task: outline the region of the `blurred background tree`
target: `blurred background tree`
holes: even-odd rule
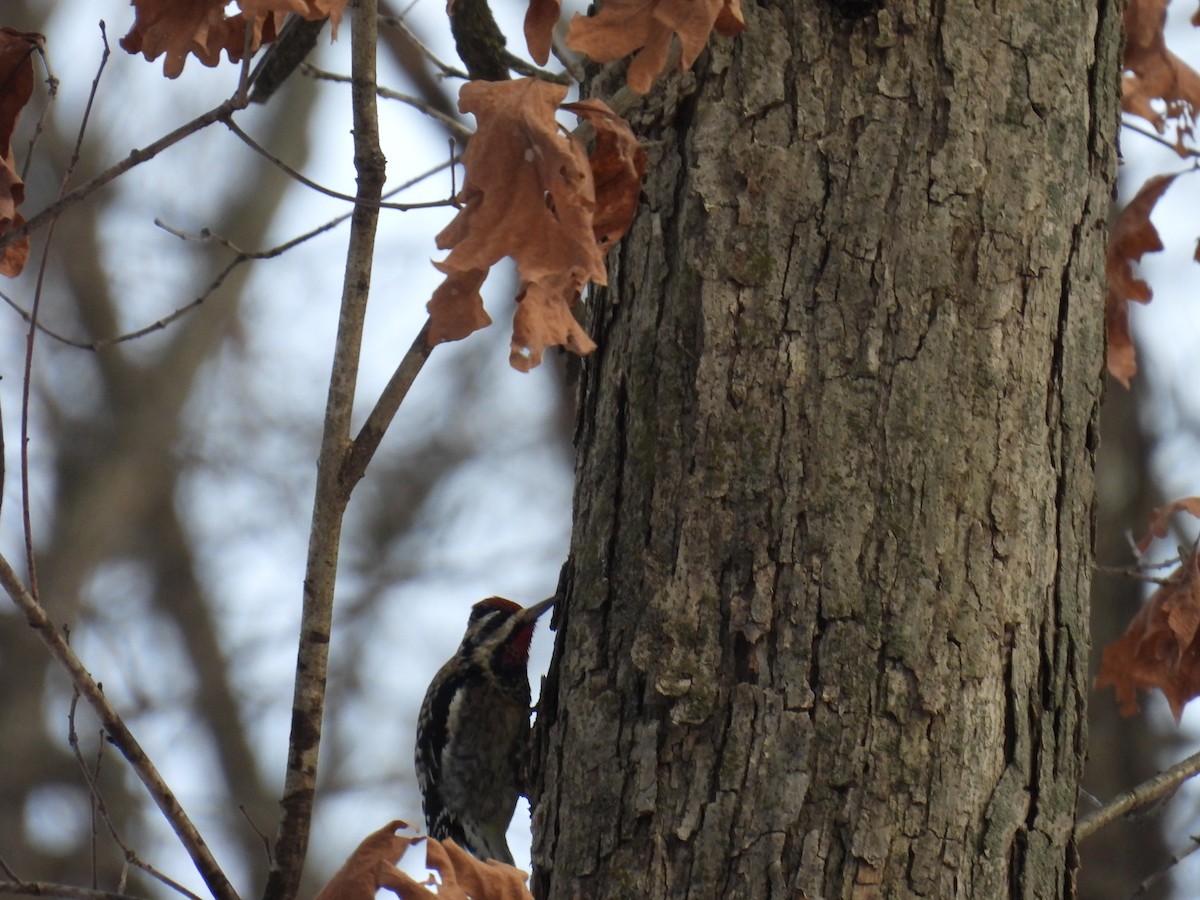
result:
[[[87,350],[38,334],[31,396],[31,506],[41,596],[56,621],[70,624],[73,644],[156,761],[240,889],[260,890],[268,859],[256,830],[273,836],[286,747],[305,547],[347,231],[344,224],[276,259],[240,266],[192,312],[147,337]],[[458,641],[471,602],[495,592],[527,602],[552,593],[569,532],[571,490],[565,391],[555,361],[526,377],[509,369],[503,326],[435,353],[354,496],[344,538],[320,798],[308,876],[315,890],[364,834],[394,817],[421,819],[412,765],[413,725],[426,682]],[[182,241],[154,225],[156,218],[187,234],[206,228],[244,250],[269,249],[348,211],[350,207],[294,182],[217,125],[120,178],[58,223],[40,307],[44,328],[81,345],[102,342],[162,318],[199,297],[235,254],[220,242]],[[70,687],[8,601],[0,607],[0,769],[0,856],[20,877],[83,885],[117,885],[124,856],[93,817],[89,792],[66,740]],[[101,53],[100,18],[114,50],[99,89],[75,185],[224,99],[236,85],[236,67],[209,70],[190,59],[179,81],[164,81],[160,67],[115,47],[134,19],[127,0],[88,4],[6,3],[2,24],[46,35],[50,63],[61,83],[28,174],[28,209],[41,209],[56,197]],[[433,236],[453,214],[443,209],[383,215],[362,378],[364,411],[412,340],[436,282]],[[269,104],[247,110],[238,121],[279,158],[326,186],[352,194],[349,86],[294,75]],[[198,891],[202,887],[142,788],[81,705],[76,721],[84,758],[96,765],[108,814],[125,844],[145,860]],[[0,539],[11,560],[22,559],[19,435],[26,320],[8,307],[0,311],[0,395],[8,456]],[[413,109],[393,103],[382,108],[392,187],[450,158],[446,131]],[[382,26],[380,81],[452,112],[458,83],[441,81],[401,30]],[[311,61],[348,74],[347,37],[331,44],[327,28]],[[397,198],[404,201],[445,199],[452,190],[445,170]],[[31,309],[37,265],[2,289],[17,307]],[[40,83],[14,142],[24,150],[47,96]],[[445,13],[433,3],[405,20],[413,30]],[[502,282],[491,310],[499,321],[512,314]],[[155,890],[135,873],[130,891]]]
[[[260,832],[273,835],[285,753],[305,541],[346,234],[344,224],[277,258],[240,266],[193,311],[147,338],[85,350],[40,333],[35,348],[29,448],[31,499],[41,596],[185,803],[240,889],[255,893],[268,867]],[[572,401],[556,357],[527,377],[509,370],[503,325],[435,352],[352,501],[342,560],[322,780],[307,885],[314,890],[366,832],[395,816],[420,819],[411,759],[413,722],[425,683],[458,640],[469,603],[492,592],[528,601],[552,592],[570,528]],[[234,253],[218,242],[181,241],[153,224],[156,218],[189,234],[207,228],[247,251],[271,248],[347,211],[349,206],[300,186],[218,126],[197,134],[64,215],[50,248],[40,318],[48,330],[85,346],[154,322],[201,296]],[[22,878],[113,887],[121,876],[124,855],[106,834],[66,739],[71,688],[8,602],[0,612],[0,857]],[[126,0],[61,3],[6,0],[0,24],[43,33],[60,87],[29,171],[27,210],[37,211],[55,197],[100,57],[102,18],[115,51],[103,77],[75,184],[229,96],[235,68],[204,69],[191,59],[178,82],[163,81],[161,67],[115,49],[134,16]],[[1165,375],[1149,394],[1108,393],[1099,474],[1099,562],[1126,563],[1125,536],[1161,498],[1181,494],[1151,462],[1164,434],[1195,432],[1194,416],[1139,417],[1134,403],[1159,403],[1174,390]],[[437,276],[428,262],[449,210],[384,213],[364,359],[362,400],[369,403],[418,329]],[[238,121],[288,165],[337,190],[353,192],[348,86],[294,76],[269,104],[244,112]],[[1093,697],[1087,789],[1104,801],[1182,755],[1181,738],[1155,699],[1140,721],[1117,720],[1111,694]],[[142,858],[198,891],[200,882],[136,780],[82,708],[76,720],[84,759],[96,767],[108,815],[124,842]],[[1084,845],[1081,897],[1124,897],[1194,830],[1195,801],[1183,800],[1164,837],[1160,818],[1110,827]],[[11,560],[23,556],[18,452],[26,323],[15,309],[0,308],[0,404],[7,452],[0,541]],[[392,186],[447,160],[446,130],[406,106],[382,107]],[[452,113],[456,89],[398,28],[382,27],[381,82]],[[1144,593],[1133,581],[1096,576],[1093,642],[1097,650],[1122,630]],[[444,59],[455,58],[440,2],[403,9],[406,23]],[[31,308],[41,233],[26,275],[0,288],[22,310]],[[312,60],[322,68],[348,73],[345,39],[331,45],[326,34]],[[445,171],[402,195],[408,201],[446,198],[452,189]],[[25,147],[47,95],[39,84],[15,145]],[[504,31],[520,34],[517,4],[495,3]],[[505,285],[491,285],[493,318],[507,319]],[[1159,340],[1140,347],[1144,370],[1153,374]],[[1187,349],[1200,337],[1194,325],[1172,339]],[[131,892],[163,893],[134,873]],[[1164,878],[1147,896],[1167,896]]]

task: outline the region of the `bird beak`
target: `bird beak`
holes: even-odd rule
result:
[[[538,618],[547,610],[555,604],[557,597],[550,597],[521,610],[520,617],[523,622],[530,622],[534,621]]]

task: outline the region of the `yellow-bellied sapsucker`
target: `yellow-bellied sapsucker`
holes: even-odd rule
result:
[[[527,672],[530,643],[537,618],[554,603],[554,597],[525,608],[510,600],[494,596],[473,605],[466,631],[458,650],[438,671],[427,691],[419,713],[415,759],[428,834],[439,840],[450,838],[480,859],[490,858],[513,864],[505,835],[519,796],[525,793],[526,756],[530,727],[530,690]]]

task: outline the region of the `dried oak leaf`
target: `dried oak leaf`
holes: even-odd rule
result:
[[[586,355],[595,349],[595,345],[574,319],[570,306],[577,300],[586,281],[573,270],[561,275],[522,284],[516,298],[517,308],[514,315],[513,336],[510,348],[510,365],[521,371],[528,371],[540,364],[543,356],[540,348],[560,344],[579,355]]]
[[[484,862],[473,857],[451,840],[441,842],[431,839],[427,843],[426,867],[440,873],[439,893],[398,893],[402,900],[417,900],[434,896],[445,900],[532,900],[532,896],[526,886],[526,874],[512,866],[492,860]]]
[[[217,66],[223,49],[231,62],[241,62],[248,16],[242,13],[227,17],[225,13],[226,0],[131,0],[136,10],[134,23],[129,33],[120,40],[120,46],[130,54],[142,53],[150,62],[165,53],[163,69],[166,78],[176,78],[181,74],[188,55],[195,56],[205,67]],[[262,44],[275,39],[278,13],[264,11],[249,15],[253,26],[249,52],[254,53]]]
[[[1160,133],[1164,131],[1164,117],[1151,106],[1154,100],[1161,100],[1166,104],[1168,117],[1193,119],[1200,108],[1200,75],[1179,57],[1167,49],[1163,31],[1168,0],[1130,0],[1124,12],[1124,27],[1126,38],[1123,68],[1122,106],[1125,111],[1143,118],[1152,123]],[[1181,146],[1176,148],[1183,156],[1188,152]]]
[[[1137,541],[1136,548],[1140,554],[1145,554],[1154,538],[1162,538],[1167,535],[1170,516],[1177,512],[1186,512],[1200,519],[1200,497],[1187,497],[1172,502],[1156,509],[1151,513],[1147,521],[1148,533]]]
[[[1200,693],[1200,645],[1195,641],[1200,623],[1200,560],[1193,554],[1185,559],[1166,584],[1160,587],[1143,606],[1131,622],[1124,635],[1106,647],[1095,683],[1097,689],[1113,685],[1123,715],[1132,715],[1138,710],[1137,691],[1159,688],[1165,696],[1178,724],[1185,704]]]
[[[593,216],[593,232],[604,253],[625,234],[636,212],[648,158],[626,121],[617,115],[601,100],[585,99],[561,107],[590,122],[596,130],[596,145],[589,157],[595,187],[596,207]]]
[[[377,890],[383,888],[399,892],[400,887],[412,883],[412,879],[396,868],[395,864],[412,844],[421,841],[424,837],[408,837],[394,834],[396,830],[409,827],[404,821],[394,820],[364,839],[322,890],[317,894],[316,900],[373,900]]]
[[[283,14],[292,13],[309,20],[329,18],[333,37],[336,38],[338,27],[348,0],[237,0],[245,16],[258,16],[275,12],[277,23],[282,22]]]
[[[459,110],[476,114],[478,128],[463,156],[465,182],[458,199],[463,205],[455,219],[437,236],[437,247],[451,251],[437,267],[448,276],[430,303],[430,345],[463,337],[489,322],[477,293],[484,273],[506,255],[515,260],[524,295],[544,297],[550,293],[566,315],[546,316],[543,308],[525,315],[546,318],[527,333],[532,342],[513,346],[513,365],[524,370],[537,365],[546,346],[558,344],[589,353],[595,346],[569,312],[582,286],[589,280],[606,283],[603,253],[592,228],[596,199],[591,169],[581,144],[563,131],[553,116],[567,88],[529,78],[502,82],[471,81],[461,89]]]
[[[1107,366],[1109,373],[1126,387],[1137,370],[1135,351],[1129,328],[1128,301],[1148,303],[1153,295],[1148,283],[1134,276],[1132,265],[1148,252],[1162,251],[1163,244],[1150,218],[1153,208],[1177,175],[1170,174],[1151,177],[1117,216],[1110,233],[1106,256],[1107,291],[1105,316],[1107,337]]]
[[[690,67],[704,48],[712,31],[730,38],[746,27],[739,0],[608,0],[596,15],[587,18],[577,14],[572,18],[566,40],[569,47],[587,55],[596,62],[607,62],[623,58],[637,52],[626,73],[627,84],[636,93],[645,94],[667,66],[672,35],[678,35],[680,42],[680,72]]]
[[[454,270],[434,260],[434,266],[447,277],[435,291],[427,307],[432,322],[428,341],[431,346],[439,342],[460,340],[492,323],[492,318],[485,312],[479,291],[488,273],[488,268],[480,269]]]
[[[554,29],[561,15],[561,0],[530,0],[524,22],[524,31],[530,56],[540,65],[544,65],[548,62]]]
[[[44,36],[34,33],[24,33],[4,26],[0,31],[0,233],[23,224],[24,220],[16,208],[24,201],[24,184],[18,173],[12,148],[12,138],[20,113],[32,96],[34,77],[32,53],[44,44]],[[27,235],[0,249],[0,274],[10,277],[20,274],[28,258],[30,242]]]

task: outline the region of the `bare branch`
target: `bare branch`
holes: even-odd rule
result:
[[[422,99],[377,85],[377,96],[405,103],[437,121],[461,139],[467,140],[475,133],[461,122],[445,114]],[[301,66],[302,74],[315,79],[332,81],[338,83],[351,83],[350,77],[320,69],[304,62]]]
[[[250,67],[255,28],[255,23],[251,17],[247,17],[244,32],[244,37],[238,85],[234,98],[235,102],[244,107],[248,102]]]
[[[323,186],[309,179],[273,155],[235,124],[230,118],[223,123],[245,144],[270,162],[290,177],[302,184],[325,195],[338,199],[359,204],[366,202],[360,197],[347,195]],[[388,203],[378,199],[374,202],[376,207],[405,211],[414,209],[433,208],[452,205],[452,200],[429,201],[412,204]]]
[[[28,463],[30,398],[32,386],[32,369],[38,317],[47,263],[57,220],[57,215],[50,222],[47,238],[41,252],[26,340],[20,422],[20,469],[22,493],[22,516],[25,542],[26,562],[30,591],[35,598],[39,596],[30,507],[29,468]],[[80,158],[82,144],[101,79],[111,53],[105,30],[102,25],[103,52],[91,86],[74,145],[60,184],[58,199],[62,199]]]
[[[41,605],[28,591],[4,556],[0,554],[0,584],[20,610],[101,722],[110,740],[128,761],[188,853],[208,888],[217,900],[238,900],[238,895],[215,860],[205,842],[173,793],[96,682],[52,623]]]
[[[226,238],[206,230],[192,235],[156,219],[154,224],[184,241],[190,240],[219,243],[236,253],[235,257],[220,270],[200,295],[160,319],[131,331],[112,337],[88,341],[75,340],[50,329],[39,322],[36,326],[39,332],[60,343],[77,349],[95,351],[139,338],[163,329],[201,306],[225,281],[236,268],[249,261],[276,258],[319,235],[331,230],[351,218],[352,213],[344,213],[279,245],[265,250],[253,251],[243,250]],[[447,161],[437,165],[386,192],[385,197],[395,196],[447,169],[451,170],[452,179],[450,198],[456,194],[453,182],[453,167],[460,158],[453,156]],[[28,323],[31,315],[14,299],[0,290],[0,300],[6,303]],[[453,206],[452,201],[444,202]]]
[[[262,104],[267,102],[292,73],[300,62],[315,48],[320,33],[329,19],[309,20],[295,14],[289,18],[273,43],[250,74],[249,81],[252,88],[249,99],[251,103]]]
[[[1097,564],[1095,567],[1097,571],[1129,578],[1133,580],[1162,585],[1171,583],[1171,576],[1154,576],[1137,568],[1129,567],[1106,566]],[[1174,559],[1171,564],[1178,564],[1180,560]]]
[[[142,149],[135,149],[123,160],[107,169],[36,214],[19,226],[7,230],[0,234],[0,249],[46,225],[69,207],[78,203],[129,170],[155,157],[160,153],[193,134],[215,123],[225,121],[236,111],[243,108],[235,97],[197,117]]]
[[[420,331],[384,389],[349,450],[342,473],[342,481],[351,487],[361,479],[382,438],[413,382],[433,350],[428,344],[429,321]]]
[[[350,492],[341,477],[350,436],[351,418],[382,192],[387,166],[380,144],[376,100],[377,0],[359,0],[352,12],[351,29],[353,129],[358,192],[352,218],[341,305],[320,452],[304,587],[288,757],[274,859],[264,892],[266,900],[293,900],[297,894],[310,833],[322,730],[335,581],[343,519]]]
[[[1159,882],[1170,874],[1171,869],[1178,865],[1190,856],[1200,850],[1200,835],[1189,835],[1190,845],[1183,850],[1174,852],[1166,863],[1157,870],[1149,875],[1140,883],[1131,896],[1136,897],[1144,896]]]
[[[553,72],[540,68],[505,50],[503,57],[506,65],[513,71],[525,76],[562,85],[571,85],[574,79],[569,71]]]
[[[60,884],[45,882],[0,881],[0,894],[69,898],[67,900],[144,900],[142,898],[127,894],[83,888]]]
[[[1197,150],[1169,140],[1159,133],[1139,124],[1140,117],[1135,117],[1130,113],[1129,115],[1123,115],[1121,123],[1124,128],[1156,142],[1184,158],[1195,158],[1199,155]]]
[[[100,800],[96,782],[98,778],[102,759],[103,744],[101,742],[97,749],[96,765],[94,771],[88,768],[79,747],[75,719],[80,693],[74,690],[68,712],[68,743],[90,789],[89,808],[91,821],[90,834],[90,842],[92,873],[92,889],[98,888],[97,873],[98,869],[97,824],[98,807]],[[69,630],[64,626],[64,637],[69,641]]]
[[[444,62],[431,51],[404,22],[404,17],[380,14],[380,21],[402,32],[414,46],[420,49],[425,56],[439,71],[442,77],[451,77],[466,80],[470,78],[465,71]]]
[[[99,743],[95,770],[90,769],[82,755],[75,726],[75,715],[80,693],[77,687],[73,695],[68,714],[68,743],[89,789],[93,816],[99,815],[112,839],[121,849],[126,863],[139,869],[190,900],[202,900],[199,896],[143,860],[125,843],[110,816],[97,782],[104,742]],[[93,820],[93,868],[95,871],[95,829]]]
[[[1100,829],[1132,811],[1145,807],[1175,791],[1183,782],[1200,773],[1200,751],[1188,757],[1154,777],[1123,793],[1114,800],[1077,821],[1074,840],[1081,842]]]
[[[556,27],[552,36],[551,48],[554,55],[575,81],[581,84],[586,80],[586,74],[583,68],[583,56],[567,47],[565,39],[565,32],[561,27],[561,22],[560,27]]]
[[[239,804],[238,808],[250,827],[263,844],[266,860],[269,867],[273,862],[273,857],[270,839],[255,823],[244,805]]]
[[[52,72],[48,56],[43,45],[38,45],[37,50],[46,71],[46,79],[48,95],[47,100],[35,125],[25,155],[25,159],[20,176],[22,181],[27,181],[37,143],[44,131],[47,119],[56,99],[60,80]],[[107,46],[103,20],[100,24],[102,36]]]

